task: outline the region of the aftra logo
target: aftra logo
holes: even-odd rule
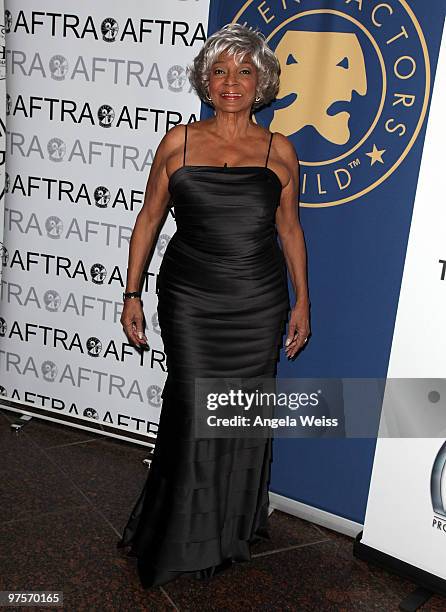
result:
[[[63,229],[63,221],[57,216],[53,215],[48,217],[45,222],[46,236],[51,239],[60,239]]]
[[[160,408],[162,401],[162,390],[159,385],[153,384],[148,387],[146,395],[149,406],[156,408]]]
[[[28,10],[20,10],[14,13],[5,9],[5,27],[6,33],[20,33],[24,35],[40,35],[48,37],[67,38],[78,40],[91,39],[108,43],[122,42],[131,43],[142,43],[150,39],[156,44],[175,46],[189,46],[202,43],[206,40],[206,33],[203,23],[192,23],[155,18],[133,19],[129,16],[120,23],[113,17],[109,16],[100,21],[94,19],[91,15],[85,16],[73,13],[63,13]]]
[[[116,38],[119,28],[117,21],[113,18],[107,18],[102,22],[101,27],[102,39],[106,42],[115,42]]]
[[[391,175],[404,160],[419,134],[426,112],[430,90],[430,67],[427,47],[421,27],[406,0],[390,0],[380,3],[340,0],[331,0],[329,9],[325,0],[302,0],[298,3],[289,3],[276,0],[261,4],[247,0],[232,21],[259,27],[276,53],[281,65],[280,88],[276,101],[256,114],[259,123],[288,136],[295,146],[301,165],[301,204],[308,207],[323,207],[336,205],[355,200],[377,187]]]
[[[43,299],[45,306],[46,310],[53,312],[57,312],[61,305],[61,297],[59,293],[55,290],[47,290],[44,294]]]
[[[0,273],[1,273],[4,266],[5,268],[8,262],[9,256],[9,255],[7,247],[1,242],[0,243]]]
[[[167,73],[167,77],[168,87],[170,91],[178,92],[182,91],[187,79],[185,69],[179,65],[175,65],[170,67]]]
[[[6,59],[5,36],[5,26],[2,22],[0,25],[0,50],[1,48],[0,55],[0,80],[5,80],[6,76]]]
[[[76,184],[62,177],[58,178],[17,174],[11,179],[9,174],[5,172],[5,193],[17,194],[22,198],[32,198],[38,193],[49,201],[63,203],[69,205],[84,205],[90,207],[118,209],[129,212],[139,209],[143,202],[145,191],[133,189],[126,190],[122,187],[115,187],[112,194],[108,187],[104,185],[99,185],[93,188],[84,183]]]
[[[49,62],[49,66],[51,78],[57,81],[61,81],[65,79],[68,71],[68,61],[64,56],[60,55],[54,55]]]

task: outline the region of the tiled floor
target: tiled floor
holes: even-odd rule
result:
[[[253,545],[253,561],[237,565],[205,583],[184,576],[163,586],[145,590],[140,587],[134,559],[123,557],[116,548],[116,542],[145,479],[147,468],[142,462],[148,452],[143,448],[33,418],[18,435],[10,429],[10,422],[18,419],[13,412],[0,411],[0,508],[2,519],[0,530],[0,590],[58,590],[64,592],[64,610],[82,611],[161,610],[221,611],[280,610],[304,612],[397,611],[399,603],[416,585],[354,558],[352,554],[352,539],[275,510],[270,517],[271,542]],[[446,611],[446,599],[433,596],[420,610]]]

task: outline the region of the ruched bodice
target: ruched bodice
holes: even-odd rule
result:
[[[267,536],[268,486],[271,456],[271,439],[233,438],[196,439],[191,417],[194,412],[194,386],[197,377],[274,377],[281,340],[285,329],[289,305],[285,260],[277,239],[275,213],[280,202],[281,184],[275,172],[265,166],[225,167],[183,165],[170,176],[169,185],[177,228],[165,251],[158,278],[158,319],[167,360],[168,374],[162,394],[163,402],[154,456],[146,484],[135,505],[119,545],[131,545],[130,554],[138,557],[138,570],[143,586],[152,586],[165,583],[182,573],[191,572],[198,578],[209,576],[232,562],[250,560],[250,543]]]
[[[225,258],[232,257],[242,259],[256,254],[269,247],[275,239],[275,213],[280,200],[281,184],[277,175],[268,167],[237,167],[181,166],[170,177],[169,186],[173,201],[177,230],[177,239],[207,254]]]

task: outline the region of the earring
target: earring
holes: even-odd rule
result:
[[[260,96],[259,96],[255,98],[255,102],[257,103],[260,102],[261,98]]]
[[[210,101],[212,101],[212,98],[210,97],[208,92],[206,92],[206,98]]]

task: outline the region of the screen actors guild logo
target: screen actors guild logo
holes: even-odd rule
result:
[[[44,293],[43,299],[46,310],[51,312],[55,312],[59,310],[61,303],[61,299],[60,295],[57,291],[53,290],[49,290]]]
[[[92,265],[90,269],[91,279],[94,284],[103,284],[104,281],[107,275],[107,271],[103,265],[99,263],[96,263]]]
[[[98,110],[97,114],[100,126],[105,128],[109,128],[112,124],[115,116],[115,110],[110,106],[104,103]]]
[[[94,192],[94,197],[95,205],[100,208],[106,208],[110,200],[110,192],[108,188],[104,186],[98,186]]]
[[[6,320],[2,317],[0,317],[0,337],[5,337],[7,330],[7,325]]]
[[[47,150],[49,155],[49,159],[54,162],[61,162],[65,156],[66,150],[66,146],[64,142],[60,138],[54,137],[48,142],[47,146]]]
[[[281,82],[279,97],[283,98],[291,94],[296,94],[294,101],[287,106],[276,111],[270,126],[271,131],[279,131],[287,135],[297,132],[307,126],[311,126],[324,138],[337,145],[344,145],[350,140],[349,122],[350,114],[346,109],[332,114],[327,113],[334,103],[343,101],[350,102],[354,91],[363,97],[367,92],[367,81],[364,57],[358,38],[354,33],[287,31],[280,41],[276,49],[276,54],[282,67]],[[321,53],[324,53],[324,64],[320,66]]]
[[[46,219],[45,224],[45,228],[47,233],[47,237],[53,239],[60,239],[63,229],[63,222],[59,217],[55,216],[51,216]]]
[[[68,63],[65,57],[61,55],[55,55],[50,59],[49,63],[49,67],[51,78],[57,81],[61,81],[65,79],[68,71]]]
[[[105,18],[101,24],[101,29],[102,37],[103,41],[108,42],[115,42],[116,38],[119,28],[117,21],[113,18]]]
[[[307,207],[327,207],[357,200],[383,183],[402,163],[418,137],[426,114],[430,90],[430,64],[427,46],[421,27],[407,0],[390,0],[381,3],[349,2],[342,0],[302,0],[298,3],[284,3],[279,0],[270,0],[263,8],[252,0],[245,1],[232,21],[260,28],[281,64],[280,87],[276,100],[256,113],[255,120],[275,131],[280,131],[293,142],[300,162],[301,205]]]
[[[0,396],[7,396],[7,393],[6,388],[1,385],[0,386]]]

